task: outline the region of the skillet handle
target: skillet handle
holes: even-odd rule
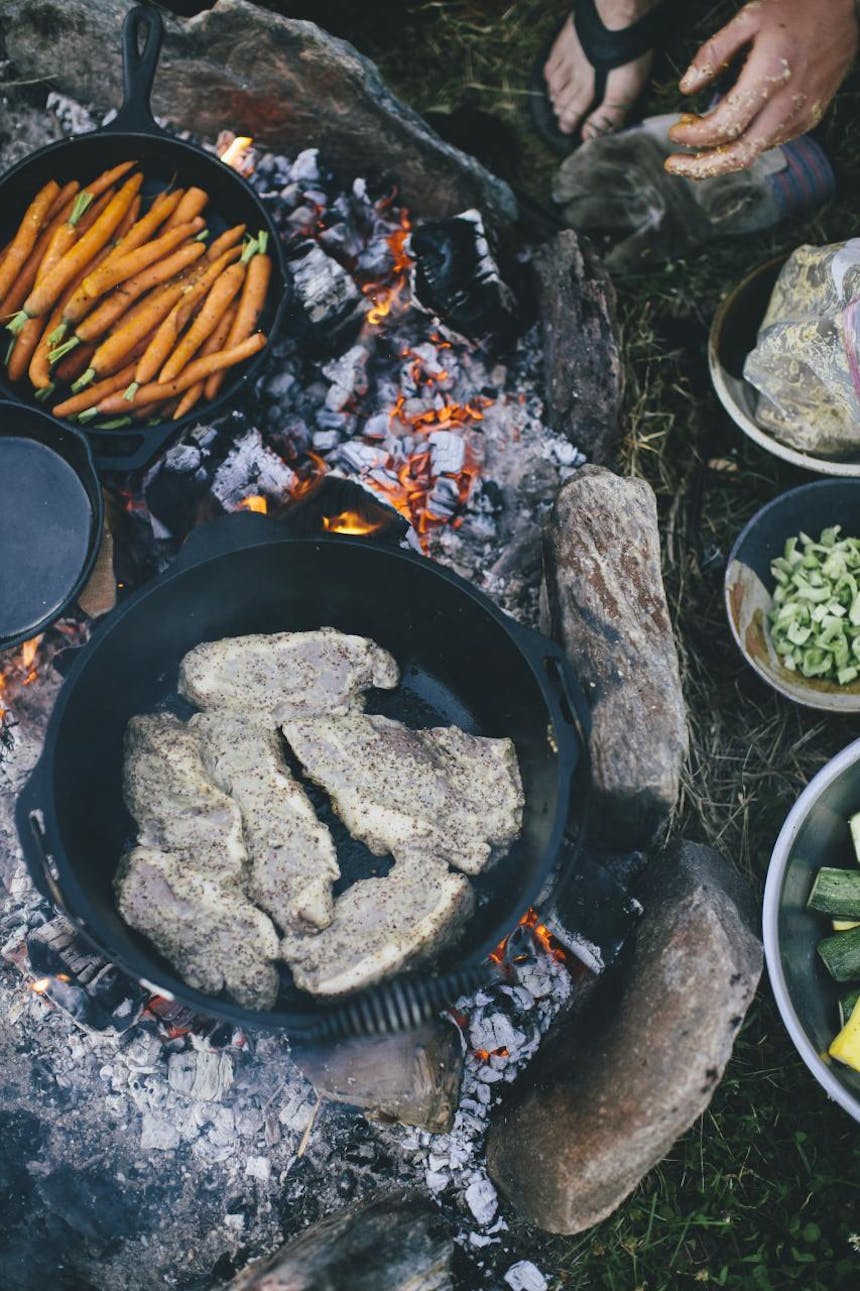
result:
[[[164,133],[154,120],[150,104],[152,89],[163,38],[163,22],[159,12],[144,5],[137,5],[128,12],[123,27],[123,60],[124,100],[116,116],[104,129],[108,131],[119,131],[133,133]]]
[[[559,761],[563,769],[572,774],[580,762],[587,757],[591,722],[590,709],[584,694],[562,648],[549,638],[529,628],[513,623],[512,628],[519,645],[541,677],[546,681],[544,692],[553,718]]]
[[[58,885],[58,875],[44,818],[40,804],[45,801],[43,764],[39,761],[34,768],[18,797],[15,814],[18,835],[27,868],[37,890],[61,912],[66,913],[65,905]]]

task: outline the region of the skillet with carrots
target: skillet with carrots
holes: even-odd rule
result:
[[[33,196],[13,237],[0,252],[0,321],[9,335],[4,358],[9,380],[29,383],[37,399],[46,402],[56,416],[104,429],[184,417],[197,403],[215,398],[227,371],[263,349],[267,338],[257,327],[265,305],[272,267],[265,232],[250,236],[244,224],[234,225],[209,244],[205,213],[209,196],[201,187],[171,188],[145,199],[141,193],[144,177],[131,160],[109,169],[84,186],[74,179],[62,187],[52,179]]]

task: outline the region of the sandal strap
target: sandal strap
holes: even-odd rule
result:
[[[608,71],[630,63],[653,49],[661,30],[663,16],[661,3],[628,27],[620,30],[610,30],[605,25],[597,12],[595,0],[576,0],[572,16],[575,29],[584,53],[594,68],[596,75],[603,74],[603,90]],[[600,91],[596,84],[596,98]]]

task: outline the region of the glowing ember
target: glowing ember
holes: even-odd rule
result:
[[[328,532],[357,536],[367,535],[375,532],[383,526],[383,520],[370,520],[364,517],[357,512],[347,510],[336,515],[323,517],[323,527]]]
[[[72,980],[66,973],[61,973],[54,976],[46,976],[35,981],[29,984],[31,990],[36,994],[43,995],[47,993],[54,982],[60,982],[67,983]]]
[[[222,131],[218,138],[216,145],[216,150],[222,162],[239,173],[247,176],[254,172],[256,158],[252,153],[253,137],[235,136],[229,131]]]
[[[378,326],[382,320],[391,314],[395,306],[403,303],[408,285],[408,276],[413,261],[409,247],[409,235],[411,231],[411,222],[408,212],[404,210],[401,214],[401,227],[389,235],[386,240],[392,255],[392,264],[389,276],[389,285],[367,283],[362,286],[362,290],[373,302],[372,308],[368,311],[367,320],[370,325]]]
[[[0,673],[0,724],[4,721],[8,714],[8,710],[2,701],[5,694],[10,701],[19,689],[33,684],[38,679],[37,655],[42,638],[41,634],[24,642],[18,651],[12,654]]]
[[[238,503],[238,509],[246,510],[252,512],[262,514],[267,514],[268,510],[268,503],[266,498],[260,495],[251,495]]]
[[[554,938],[548,928],[540,922],[538,912],[531,907],[519,921],[519,926],[529,928],[533,936],[543,949],[559,962],[563,963],[567,962],[567,955],[565,951]],[[509,938],[507,936],[496,948],[489,957],[494,963],[503,963]]]

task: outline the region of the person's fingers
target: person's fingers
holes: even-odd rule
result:
[[[702,117],[687,115],[669,129],[669,136],[674,142],[691,147],[713,147],[730,142],[740,137],[764,108],[785,86],[791,78],[791,69],[786,59],[766,52],[760,52],[758,43],[753,49],[736,84],[710,113]]]
[[[685,94],[695,93],[712,81],[719,72],[724,69],[741,48],[750,42],[758,29],[760,20],[759,6],[754,2],[747,5],[724,27],[700,47],[679,83],[680,91]]]
[[[781,95],[778,100],[769,102],[741,137],[727,145],[722,145],[695,155],[673,154],[666,159],[664,167],[668,173],[696,180],[703,179],[745,169],[763,152],[797,137],[805,128],[805,114],[801,105],[788,103]]]

